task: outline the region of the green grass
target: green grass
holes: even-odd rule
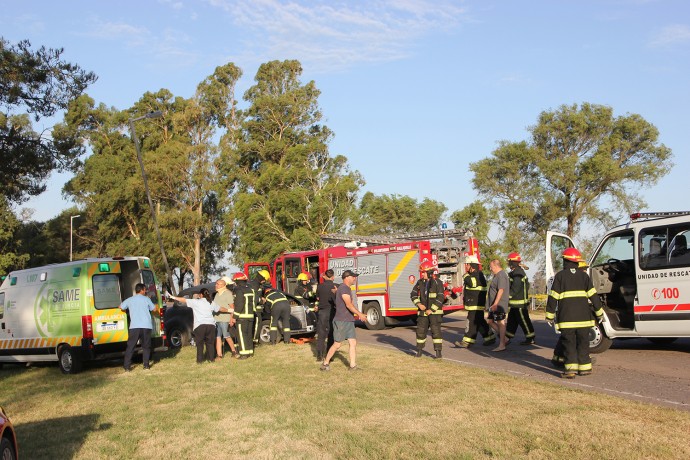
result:
[[[477,458],[627,458],[690,458],[687,436],[690,429],[690,413],[508,376],[426,358],[418,360],[404,354],[360,345],[358,355],[359,373],[347,372],[347,346],[333,361],[330,372],[320,372],[309,345],[261,347],[254,358],[243,362],[227,358],[220,363],[195,365],[195,350],[188,346],[177,355],[167,354],[147,373],[138,366],[131,374],[122,372],[121,361],[92,365],[76,376],[62,376],[56,366],[7,367],[0,371],[0,403],[10,413],[18,434],[21,458],[304,458],[472,459]]]

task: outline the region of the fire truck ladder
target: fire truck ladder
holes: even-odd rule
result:
[[[340,233],[331,233],[321,235],[321,239],[325,244],[334,245],[353,242],[365,243],[369,245],[386,244],[393,244],[405,241],[413,241],[443,239],[464,239],[472,237],[472,231],[460,228],[442,231],[434,231],[411,233],[402,233],[386,235],[372,235],[368,236]]]

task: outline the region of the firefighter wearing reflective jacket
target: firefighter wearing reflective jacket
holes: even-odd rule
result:
[[[310,283],[309,275],[306,273],[300,273],[297,278],[297,285],[294,291],[294,295],[299,301],[306,300],[309,307],[312,312],[312,303],[316,297],[315,292],[314,292]]]
[[[271,286],[264,287],[265,306],[271,310],[270,331],[270,344],[274,346],[277,342],[279,325],[282,326],[282,334],[284,343],[289,345],[291,338],[290,317],[291,309],[288,299],[283,293],[276,290]]]
[[[528,309],[529,303],[529,282],[526,274],[521,264],[522,260],[520,254],[516,252],[513,252],[508,255],[508,263],[510,270],[508,274],[510,280],[509,303],[509,311],[507,319],[506,335],[510,340],[514,337],[519,325],[525,336],[525,340],[520,343],[522,345],[532,345],[535,341],[535,331],[530,318]]]
[[[463,302],[464,308],[467,312],[466,327],[464,336],[462,341],[456,341],[455,345],[459,347],[468,348],[476,343],[476,339],[478,332],[483,336],[483,345],[490,345],[496,342],[496,338],[495,334],[486,321],[484,314],[486,301],[487,287],[486,279],[483,273],[479,268],[479,261],[476,255],[468,255],[465,261],[465,274],[463,278]]]
[[[576,248],[568,248],[562,253],[564,268],[555,275],[547,303],[546,319],[551,324],[556,323],[556,327],[561,333],[561,338],[565,354],[565,370],[562,374],[563,378],[571,379],[578,375],[589,375],[592,371],[592,365],[589,353],[589,329],[595,325],[595,316],[598,322],[603,318],[603,308],[599,298],[588,274],[578,269],[578,264],[581,259],[581,253]]]
[[[254,346],[258,346],[260,342],[259,338],[263,314],[263,307],[262,294],[265,287],[270,285],[270,274],[268,270],[262,269],[257,272],[255,278],[249,282],[249,287],[253,289],[255,293],[254,325],[253,328],[253,342]]]
[[[232,276],[235,283],[235,305],[234,316],[236,321],[240,351],[240,359],[246,359],[252,356],[254,352],[253,341],[253,330],[256,300],[256,293],[248,284],[247,276],[243,272],[239,272]]]
[[[433,265],[429,262],[425,262],[420,265],[420,278],[415,285],[411,293],[411,300],[417,306],[418,310],[416,337],[417,352],[415,357],[421,357],[429,328],[431,329],[433,345],[435,352],[435,357],[438,359],[442,358],[442,345],[441,326],[443,314],[442,306],[444,299],[444,293],[443,282],[433,277],[435,269]]]

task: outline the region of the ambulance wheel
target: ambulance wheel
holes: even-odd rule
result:
[[[589,336],[590,342],[590,353],[601,353],[609,349],[612,343],[612,340],[606,336],[604,332],[599,325],[594,325],[590,330]]]
[[[677,339],[678,338],[670,337],[651,337],[647,339],[652,343],[658,345],[669,345],[676,341]]]
[[[78,353],[71,346],[67,345],[63,345],[59,350],[58,360],[60,369],[62,373],[67,374],[75,374],[79,372],[82,368],[82,363],[81,358]]]
[[[265,344],[271,343],[270,342],[270,320],[263,320],[261,324],[260,332],[259,333],[259,337],[260,343]]]
[[[365,323],[367,329],[372,330],[379,330],[384,329],[385,325],[385,319],[381,313],[381,309],[378,302],[368,302],[365,306],[365,314],[367,319]]]

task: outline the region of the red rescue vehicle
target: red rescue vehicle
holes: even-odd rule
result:
[[[320,281],[321,274],[327,269],[334,269],[336,283],[341,282],[341,274],[348,269],[359,273],[355,287],[360,311],[367,315],[366,326],[370,329],[381,329],[405,320],[416,319],[417,308],[410,301],[410,293],[419,276],[419,265],[427,260],[439,269],[437,275],[443,282],[447,293],[443,309],[445,313],[462,309],[462,278],[464,274],[464,258],[468,255],[479,256],[477,240],[466,230],[459,229],[450,231],[368,237],[339,234],[328,234],[323,237],[324,243],[333,245],[323,249],[282,254],[270,263],[250,263],[245,265],[245,272],[252,278],[260,269],[267,269],[271,274],[271,284],[279,289],[293,294],[299,273],[309,273],[313,281]]]

